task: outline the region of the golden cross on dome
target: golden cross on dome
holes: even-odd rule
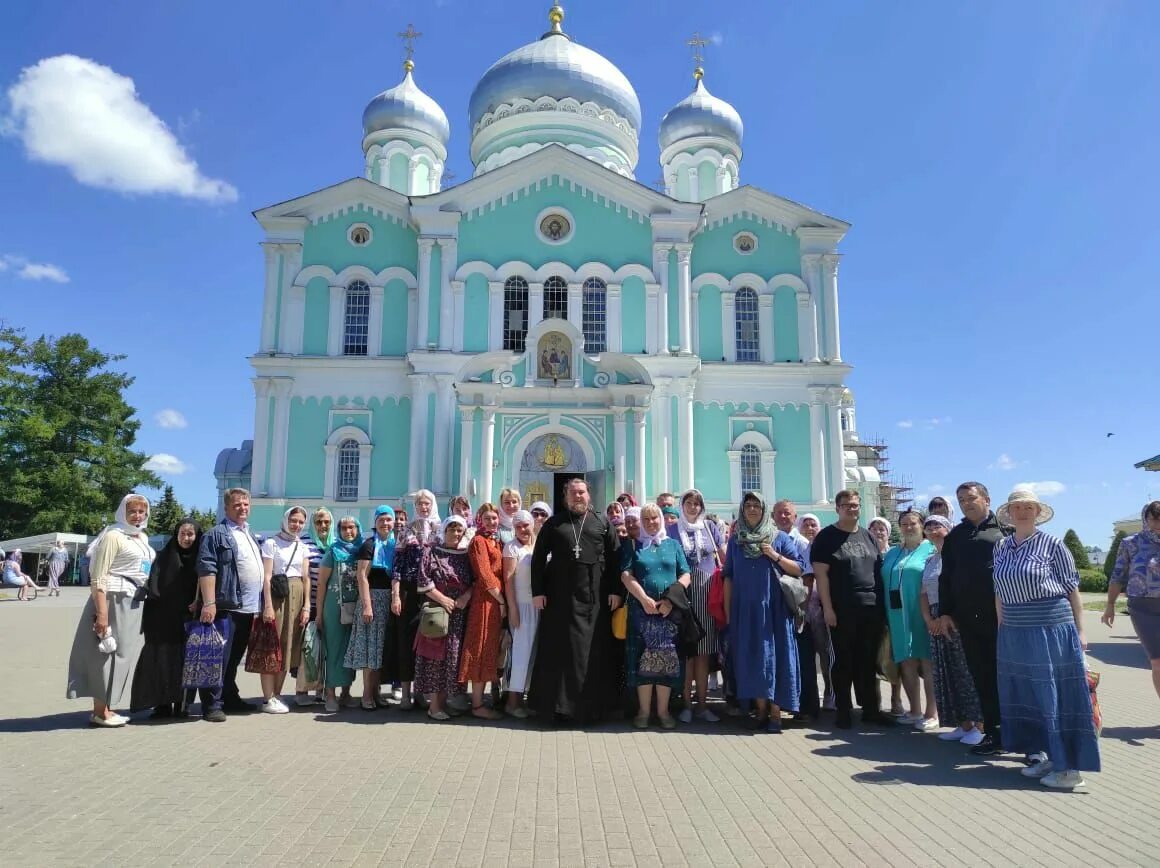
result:
[[[416,39],[420,38],[423,34],[414,29],[413,24],[409,23],[406,30],[397,34],[397,35],[404,43],[406,54],[404,66],[409,72],[414,66],[413,60],[414,50],[414,43]]]
[[[703,47],[709,44],[709,40],[704,39],[697,30],[685,44],[692,48],[692,55],[695,65],[694,78],[699,80],[703,77],[704,73],[702,66],[704,59],[702,51]]]

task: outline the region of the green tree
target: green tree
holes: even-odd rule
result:
[[[209,531],[217,522],[217,518],[216,513],[212,510],[203,511],[193,507],[188,514],[197,521],[202,531]]]
[[[1092,568],[1087,552],[1076,533],[1073,529],[1068,529],[1063,538],[1064,545],[1068,548],[1072,555],[1076,565],[1077,569],[1083,570]]]
[[[79,334],[69,334],[56,339],[44,336],[29,342],[21,331],[0,325],[0,453],[0,539],[54,531],[92,533],[111,520],[123,495],[140,487],[158,488],[161,479],[143,468],[147,456],[132,449],[140,424],[123,395],[134,379],[109,367],[125,357],[101,353]]]
[[[172,485],[165,485],[162,497],[151,505],[149,524],[151,533],[171,533],[178,523],[190,513],[175,499]]]
[[[1110,579],[1113,573],[1118,552],[1121,544],[1126,535],[1123,531],[1117,531],[1112,542],[1103,566],[1103,571],[1106,577]]]

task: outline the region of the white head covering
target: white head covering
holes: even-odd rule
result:
[[[441,526],[441,531],[440,536],[441,540],[445,537],[447,529],[453,524],[457,524],[466,531],[467,529],[467,524],[464,518],[458,515],[452,514],[443,520]]]
[[[531,505],[530,510],[541,510],[547,513],[550,518],[553,513],[552,509],[545,501],[536,501]]]
[[[440,522],[438,502],[434,494],[430,490],[424,489],[419,489],[412,494],[411,498],[413,509],[417,499],[422,498],[428,500],[431,504],[431,510],[428,519],[436,523]]]
[[[289,520],[292,513],[296,511],[303,513],[308,522],[309,516],[303,508],[298,506],[293,506],[285,511],[281,523],[281,531],[285,538],[289,540],[297,539],[297,534],[290,530],[289,525]]]
[[[124,497],[116,510],[114,523],[104,528],[89,546],[86,552],[87,557],[92,558],[98,546],[111,530],[118,530],[127,536],[134,537],[143,533],[148,523],[150,508],[148,499],[137,493],[131,492]],[[139,525],[133,525],[128,522],[127,515],[127,505],[129,500],[142,499],[146,504],[146,516]]]
[[[867,530],[876,523],[880,523],[885,526],[888,534],[891,532],[892,528],[891,523],[883,517],[879,516],[872,519],[867,525]]]
[[[802,531],[803,524],[806,519],[812,519],[820,526],[820,520],[816,514],[810,513],[805,513],[799,517],[795,525],[796,529],[800,532]]]
[[[534,524],[534,519],[529,510],[521,509],[513,514],[512,519],[513,525],[523,523]]]
[[[638,540],[642,547],[647,547],[660,542],[668,538],[662,513],[661,527],[655,535],[649,533],[645,528],[643,521],[643,516],[640,517],[640,528],[638,536]],[[660,510],[660,508],[654,506],[655,509]]]
[[[706,531],[704,500],[703,496],[697,489],[693,488],[685,492],[679,500],[678,513],[678,525],[680,537],[679,541],[688,552],[689,547],[684,545],[686,540],[692,541],[692,551],[699,553],[707,548],[703,543],[702,536]],[[702,505],[701,511],[696,521],[691,522],[687,519],[684,508],[685,500],[698,496]]]

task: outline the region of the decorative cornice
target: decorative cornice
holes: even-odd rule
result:
[[[481,117],[472,130],[472,137],[497,121],[518,115],[545,112],[561,112],[571,114],[578,114],[603,121],[614,126],[634,142],[638,141],[638,132],[628,120],[607,108],[603,108],[595,102],[587,102],[581,103],[573,98],[567,97],[558,100],[549,96],[543,96],[535,100],[517,99],[510,103],[501,104]]]

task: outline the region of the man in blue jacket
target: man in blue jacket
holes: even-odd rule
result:
[[[248,643],[254,616],[260,611],[263,571],[259,542],[246,523],[250,510],[250,494],[246,489],[234,488],[226,491],[224,497],[225,519],[204,535],[199,549],[198,570],[202,603],[201,622],[209,623],[228,617],[232,624],[226,648],[226,663],[222,687],[202,694],[202,714],[208,721],[219,722],[226,720],[226,713],[246,713],[257,710],[256,706],[242,701],[236,681],[237,669]]]

